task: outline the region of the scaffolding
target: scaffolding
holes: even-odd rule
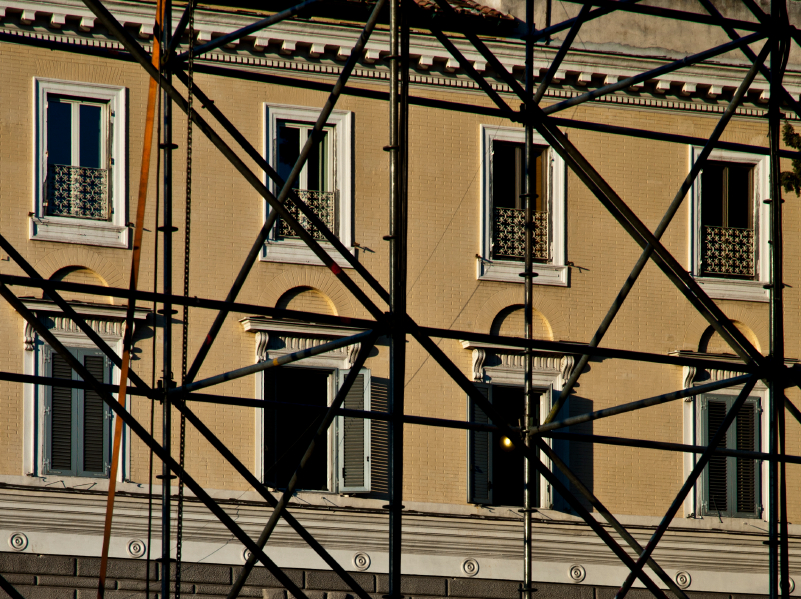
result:
[[[801,462],[801,458],[785,453],[785,412],[801,423],[801,412],[785,398],[784,389],[801,384],[801,373],[785,364],[780,158],[799,156],[780,147],[782,109],[801,115],[801,106],[782,86],[791,43],[801,45],[801,31],[790,24],[785,1],[771,0],[769,15],[752,0],[741,1],[755,21],[725,18],[709,0],[698,0],[705,13],[650,6],[627,0],[570,0],[583,6],[578,16],[537,31],[533,25],[534,0],[526,0],[525,73],[522,85],[481,39],[482,29],[460,15],[447,0],[434,0],[436,8],[425,17],[428,29],[495,105],[493,109],[410,95],[409,20],[424,10],[411,0],[377,0],[335,84],[303,82],[306,87],[329,91],[329,96],[290,174],[283,180],[193,80],[194,60],[211,50],[308,11],[318,0],[307,1],[202,45],[195,45],[192,23],[196,2],[186,2],[175,30],[162,24],[173,23],[171,0],[158,0],[153,54],[149,54],[100,0],[83,0],[98,20],[151,77],[129,289],[45,280],[3,236],[0,245],[27,276],[0,275],[0,294],[83,380],[77,381],[4,372],[0,379],[42,385],[93,389],[118,417],[114,448],[117,453],[123,423],[162,461],[162,514],[161,599],[171,597],[171,479],[178,478],[251,553],[227,597],[234,599],[258,561],[297,599],[307,596],[263,551],[281,517],[361,599],[371,597],[286,509],[306,465],[337,415],[389,422],[389,599],[401,599],[403,497],[402,491],[404,426],[408,424],[502,433],[525,455],[524,554],[521,595],[530,599],[532,592],[532,517],[536,476],[547,481],[629,570],[615,597],[622,599],[637,579],[658,598],[667,596],[644,566],[676,596],[686,599],[687,593],[654,561],[652,554],[705,466],[714,455],[768,460],[769,516],[769,595],[789,597],[786,464]],[[524,249],[525,337],[517,338],[420,326],[406,313],[408,137],[409,107],[413,104],[499,116],[525,127]],[[757,75],[769,81],[770,231],[770,353],[762,355],[660,241],[714,148],[726,148],[765,154],[765,148],[720,142],[721,136]],[[534,340],[532,315],[536,224],[533,132],[539,133],[643,251],[589,344]],[[188,406],[194,400],[260,408],[264,401],[196,394],[197,390],[358,342],[362,347],[282,495],[276,498]],[[173,165],[172,109],[186,113],[191,132],[196,127],[272,208],[224,301],[172,293]],[[390,284],[388,291],[347,249],[305,197],[293,188],[340,96],[347,93],[385,99],[389,105],[389,211]],[[584,22],[600,17],[612,18],[618,10],[720,27],[732,41],[554,104],[539,105]],[[553,114],[733,50],[740,50],[752,64],[708,140],[561,118]],[[701,455],[646,546],[642,547],[548,444],[549,437]],[[704,147],[655,230],[650,231],[559,128],[585,129]],[[648,261],[659,268],[740,358],[740,363],[599,347]],[[236,298],[278,218],[291,234],[302,240],[372,317],[365,320],[238,303]],[[234,311],[321,324],[349,324],[366,332],[279,358],[200,380],[195,379],[227,315]],[[592,357],[725,370],[739,374],[728,379],[559,420],[557,415]],[[703,446],[557,432],[570,426],[739,385],[743,386],[714,436]],[[190,423],[273,509],[259,539],[252,539],[212,498],[172,454],[172,410]],[[159,303],[166,318],[180,307],[214,311],[217,316],[191,365],[184,354],[181,384],[171,383],[174,346],[170,325],[163,328],[164,385],[149,385],[129,367],[135,302]],[[507,421],[431,338],[501,343],[524,351],[526,414],[522,427]],[[405,342],[413,337],[487,416],[488,424],[407,415],[404,410]],[[119,388],[99,382],[62,344],[9,287],[40,288],[122,372]],[[163,293],[139,291],[137,282],[158,90],[161,94],[159,150],[161,154]],[[342,403],[378,337],[390,340],[390,400],[388,412],[345,410]],[[769,388],[769,453],[722,448],[718,446],[759,378]],[[128,300],[123,356],[119,356],[60,295],[67,290]],[[582,356],[543,423],[535,422],[532,358],[533,350],[563,352]],[[345,86],[383,12],[389,11],[390,69],[388,94]],[[141,395],[163,405],[162,440],[158,442],[125,407],[126,395]],[[467,40],[521,104],[516,111],[452,42],[454,32]],[[543,77],[534,72],[534,43],[561,31],[569,32]],[[220,125],[280,190],[276,196],[208,122]],[[98,596],[103,596],[116,475],[112,471]],[[386,306],[376,304],[319,243],[326,241]],[[587,501],[638,557],[634,560],[585,506]],[[233,77],[245,76],[234,68],[204,67],[203,72]],[[15,599],[22,597],[2,576],[0,586]],[[172,83],[175,77],[189,90],[185,98]],[[103,48],[85,48],[84,52],[110,57]],[[190,41],[187,51],[177,53],[186,32]],[[762,42],[758,55],[748,44]]]

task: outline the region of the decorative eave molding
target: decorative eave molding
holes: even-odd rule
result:
[[[355,335],[364,331],[364,329],[326,325],[317,325],[293,321],[284,321],[261,317],[247,317],[240,320],[245,331],[256,334],[255,359],[257,363],[265,361],[271,356],[280,356],[321,345],[332,340]],[[355,343],[340,349],[333,350],[317,356],[303,359],[304,363],[314,366],[324,366],[338,368],[350,368],[354,362],[360,348],[361,343]]]
[[[669,351],[669,355],[683,357],[729,362],[733,364],[742,364],[742,360],[738,356],[731,354],[719,354],[699,352],[684,350]],[[704,383],[715,382],[731,378],[744,374],[740,371],[720,369],[704,369],[708,374],[711,380],[705,380]],[[692,366],[682,366],[682,384],[685,389],[693,386],[695,382],[696,377],[702,370]],[[795,366],[801,364],[801,360],[794,358],[785,358],[784,362],[786,366]],[[763,385],[759,381],[756,385]]]
[[[295,70],[334,76],[342,70],[341,62],[349,56],[357,31],[355,26],[316,22],[287,20],[208,54],[201,61],[233,63],[240,68]],[[712,113],[725,111],[727,104],[709,104],[719,95],[738,86],[745,72],[744,65],[719,62],[689,66],[663,78],[594,100],[595,103],[612,103]],[[95,31],[94,17],[79,0],[54,0],[43,2],[0,0],[0,30],[21,36],[121,50],[121,45]],[[581,51],[570,52],[546,96],[556,99],[570,98],[584,92],[580,89],[593,81],[599,84],[611,83],[664,64],[666,58]],[[411,83],[480,91],[478,86],[464,74],[456,62],[432,36],[412,34],[411,53],[417,72],[410,75]],[[195,23],[201,42],[227,34],[253,22],[256,18],[218,11],[198,10]],[[387,79],[389,74],[385,59],[389,52],[388,32],[379,30],[374,32],[367,46],[361,67],[354,70],[353,76],[374,79]],[[152,39],[153,11],[151,6],[110,0],[106,5],[118,19],[144,41]],[[487,40],[487,44],[510,72],[524,68],[524,45],[519,39]],[[767,85],[756,82],[751,88],[748,99],[753,106],[739,107],[737,114],[745,116],[763,116],[766,110],[759,107],[770,99]],[[478,71],[485,71],[485,60],[466,41],[456,38],[452,40]],[[543,75],[558,48],[538,45],[535,50],[535,66]],[[785,78],[785,86],[796,98],[801,92],[801,73],[789,72]],[[492,86],[500,92],[512,91],[499,81]],[[420,73],[431,69],[439,71],[430,75]]]
[[[114,306],[101,304],[69,303],[77,313],[85,318],[86,322],[98,335],[111,339],[121,339],[125,330],[126,306]],[[71,318],[64,316],[62,310],[51,301],[47,300],[26,298],[22,300],[23,304],[37,315],[45,326],[55,334],[61,336],[84,336],[83,332]],[[31,324],[26,321],[23,336],[24,347],[26,351],[34,351],[36,342],[36,334]],[[134,322],[144,321],[151,312],[143,309],[134,309]]]
[[[521,376],[524,370],[524,348],[475,341],[461,340],[462,348],[472,350],[472,377],[475,382],[484,382],[488,372],[494,372],[506,378]],[[570,377],[576,360],[573,355],[547,351],[533,351],[532,356],[532,368],[535,376],[552,378],[557,376],[561,384]],[[494,355],[500,360],[500,364],[489,366],[485,366],[488,355]]]

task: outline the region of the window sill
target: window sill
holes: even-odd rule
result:
[[[127,249],[129,245],[128,240],[128,227],[116,225],[109,222],[91,221],[66,218],[31,216],[31,222],[30,239],[34,240],[59,242]]]
[[[268,242],[264,244],[260,260],[264,262],[270,262],[324,266],[322,262],[304,242],[291,240],[293,241]],[[330,243],[324,242],[320,242],[321,246],[336,263],[341,268],[353,268],[336,250]],[[349,250],[353,254],[354,248],[350,247]]]
[[[733,300],[759,302],[768,302],[770,295],[769,290],[764,288],[765,282],[757,281],[722,279],[707,277],[695,277],[696,281],[705,292],[713,299]]]
[[[516,262],[490,261],[477,257],[477,280],[519,283],[524,283],[524,278],[520,276],[524,269],[524,262]],[[534,285],[541,285],[568,286],[568,265],[555,265],[535,263],[532,271],[537,275],[534,279]]]

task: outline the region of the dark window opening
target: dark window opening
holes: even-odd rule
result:
[[[525,224],[524,199],[522,195],[525,191],[525,147],[523,143],[496,140],[492,142],[491,188],[492,252],[493,259],[523,261],[525,254]],[[546,262],[549,258],[548,205],[544,166],[547,162],[547,147],[534,146],[535,185],[533,190],[536,196],[533,206],[534,229],[532,255],[535,261]]]
[[[324,416],[324,410],[314,410],[304,407],[309,405],[324,408],[328,405],[330,372],[325,370],[293,368],[280,368],[265,370],[265,400],[301,404],[296,407],[291,405],[264,408],[264,484],[277,488],[286,488]],[[305,467],[298,488],[306,490],[328,490],[328,451],[326,446],[318,447]]]
[[[492,432],[470,431],[470,501],[474,503],[519,507],[523,507],[525,488],[524,482],[525,466],[524,454],[520,451],[515,451],[513,445],[507,437],[499,433]],[[485,388],[488,398],[503,419],[513,427],[519,427],[524,423],[525,411],[525,396],[523,387],[494,386]],[[471,400],[470,418],[472,422],[489,423],[488,416]],[[534,504],[539,504],[539,476],[534,475]],[[534,421],[539,423],[539,395],[534,397]]]
[[[701,275],[705,276],[744,279],[754,279],[756,274],[755,267],[754,186],[754,166],[731,162],[708,161],[701,175]]]

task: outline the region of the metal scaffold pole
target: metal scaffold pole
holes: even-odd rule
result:
[[[771,95],[769,111],[769,136],[771,153],[770,234],[770,354],[773,364],[773,372],[769,382],[769,450],[770,454],[769,469],[769,594],[771,599],[789,595],[786,577],[780,577],[779,542],[783,545],[787,540],[779,535],[779,465],[778,461],[779,437],[779,410],[784,411],[783,400],[784,394],[782,381],[779,375],[784,365],[783,311],[783,271],[782,206],[779,159],[781,90],[784,66],[783,62],[786,49],[783,28],[775,27],[774,32],[774,42],[770,57],[771,79]],[[771,16],[777,26],[786,19],[785,0],[771,0]],[[782,572],[787,568],[781,563]],[[782,476],[781,485],[786,483]],[[786,518],[786,514],[782,513],[782,518]]]
[[[532,349],[527,347],[524,357],[524,383],[525,405],[524,414],[525,444],[530,450],[524,458],[524,564],[522,594],[522,599],[531,599],[532,567],[532,512],[534,508],[537,474],[531,457],[535,441],[527,434],[539,424],[532,381]],[[525,183],[524,188],[525,228],[524,303],[525,338],[529,340],[533,339],[533,247],[535,194],[536,184],[536,159],[534,155],[531,120],[527,118],[525,122]],[[533,44],[534,46],[533,0],[526,0],[525,83],[526,99],[521,108],[527,115],[531,113],[530,108],[534,101]]]
[[[389,429],[389,599],[399,599],[401,595],[401,577],[404,426],[403,427],[406,347],[405,321],[406,313],[406,201],[405,195],[407,138],[405,101],[408,60],[401,60],[409,52],[400,0],[390,0],[390,99],[389,103],[390,139],[387,149],[390,157],[390,234],[387,238],[390,245],[390,302],[391,325],[390,348],[390,411],[391,417]]]
[[[165,295],[162,313],[163,350],[162,405],[163,410],[162,433],[162,444],[166,454],[171,455],[171,406],[168,394],[172,379],[172,303],[170,299],[172,292],[172,154],[173,147],[172,136],[172,101],[169,94],[164,90],[163,97],[163,122],[161,146],[163,153],[163,218],[162,222],[163,242],[163,291]],[[169,599],[170,595],[171,491],[170,480],[172,476],[169,466],[164,461],[161,474],[162,490],[162,504],[161,541],[162,545],[161,568],[161,595],[159,599]],[[162,36],[162,48],[170,48],[172,23],[171,0],[165,0]],[[162,68],[163,75],[168,82],[172,81],[168,68]],[[163,57],[164,65],[169,59],[169,54],[165,53]]]

